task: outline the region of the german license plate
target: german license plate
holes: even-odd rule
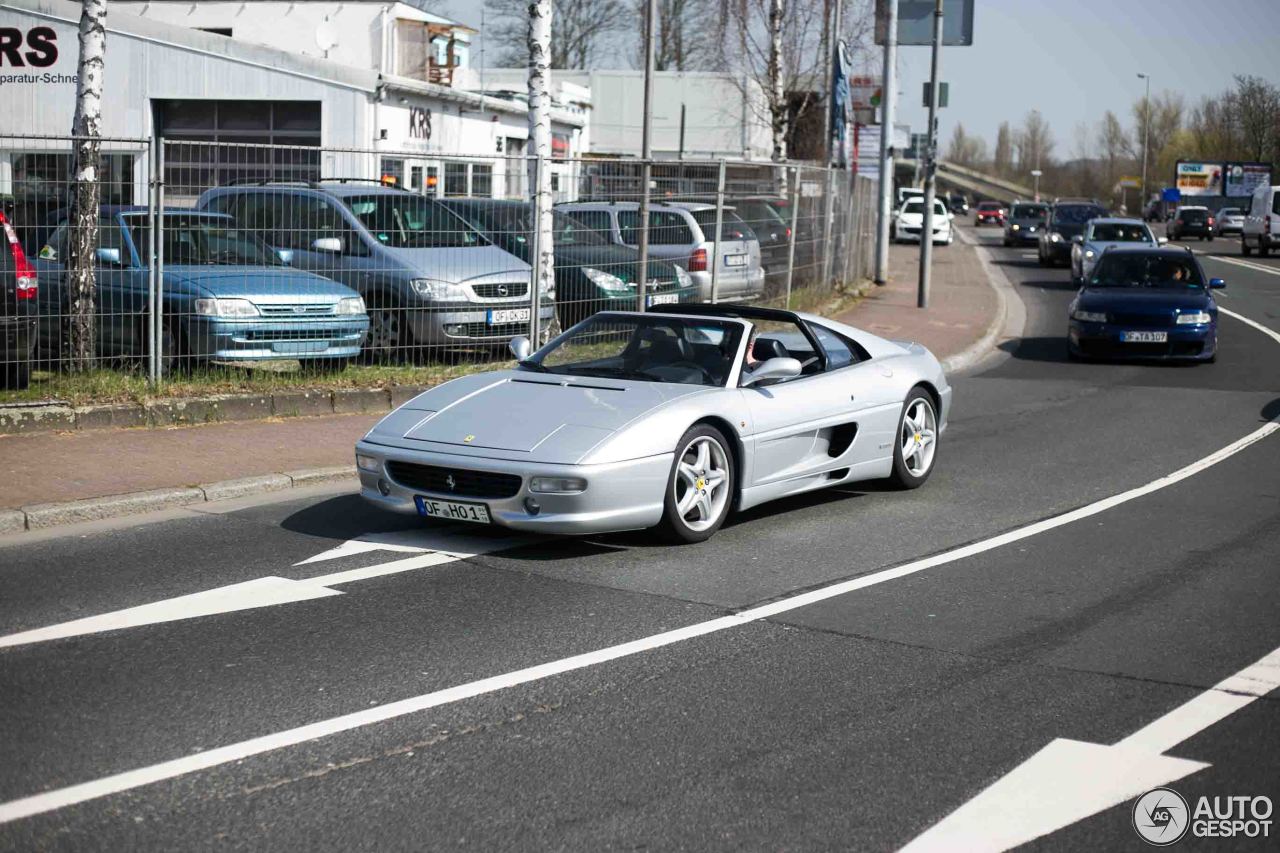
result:
[[[680,300],[678,294],[658,294],[647,296],[647,302],[648,306],[677,303]]]
[[[733,255],[726,255],[724,258],[724,265],[728,267],[734,267],[747,265],[748,256],[745,254],[735,254]]]
[[[520,308],[518,309],[492,309],[487,312],[487,325],[493,325],[506,324],[520,322],[528,322],[531,316],[529,308]]]
[[[440,500],[428,498],[421,496],[415,496],[415,501],[419,515],[425,517],[485,524],[491,523],[488,507],[483,504],[466,503]]]
[[[1161,331],[1127,331],[1122,333],[1121,338],[1122,342],[1141,343],[1163,343],[1167,342],[1167,332]]]

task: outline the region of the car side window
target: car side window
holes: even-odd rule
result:
[[[671,211],[651,211],[649,215],[650,242],[655,245],[691,245],[694,241],[694,234],[682,215]],[[621,211],[618,215],[619,227],[623,241],[628,245],[639,245],[639,211]]]
[[[569,212],[571,217],[581,223],[594,234],[607,242],[613,243],[613,237],[609,211],[599,210],[580,210]]]
[[[285,236],[281,233],[282,213],[286,196],[279,194],[252,193],[240,196],[234,206],[222,211],[231,214],[237,224],[251,231],[272,247],[280,247],[285,245]]]
[[[325,199],[309,196],[299,196],[281,195],[282,209],[275,212],[281,234],[282,244],[289,248],[311,251],[316,240],[334,238],[342,239],[345,254],[364,254],[364,248],[357,234],[347,223],[336,208]]]
[[[114,249],[119,252],[121,266],[132,266],[132,258],[126,243],[123,229],[115,218],[104,218],[99,220],[98,249]]]
[[[815,334],[826,355],[828,371],[835,370],[860,361],[854,350],[855,345],[836,333],[818,324],[810,324],[810,328]]]

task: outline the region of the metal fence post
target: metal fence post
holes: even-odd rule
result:
[[[147,329],[148,351],[148,380],[153,389],[157,386],[159,379],[159,355],[156,345],[158,338],[159,317],[157,311],[157,284],[156,269],[157,245],[157,213],[156,194],[158,190],[157,162],[158,158],[156,141],[154,137],[148,144],[147,166],[150,173],[148,184],[148,231],[149,235],[147,248],[148,288],[148,308]]]
[[[834,169],[827,165],[826,169],[827,173],[824,224],[822,275],[822,286],[830,287],[831,253],[831,243],[834,212]]]
[[[798,217],[802,167],[797,166],[792,168],[793,183],[791,197],[791,219],[789,231],[788,260],[787,264],[785,292],[785,307],[789,309],[793,280],[795,261],[795,251],[798,228]]]
[[[155,237],[155,251],[153,267],[154,284],[153,293],[154,302],[153,309],[155,338],[152,342],[152,349],[156,359],[155,385],[157,385],[164,379],[164,362],[160,344],[164,337],[164,326],[166,322],[163,299],[163,278],[164,264],[163,255],[165,170],[165,138],[157,136],[155,140],[156,152],[156,161],[155,226],[153,230]],[[174,358],[179,356],[175,348]],[[176,345],[176,329],[174,340]]]
[[[530,296],[530,345],[533,350],[539,349],[541,293],[540,285],[543,271],[543,260],[541,248],[541,238],[543,219],[541,196],[544,162],[535,145],[532,161],[533,188],[531,188],[530,199],[533,215],[531,219],[533,232],[531,241],[533,262],[531,271]]]
[[[726,174],[726,162],[724,158],[720,158],[718,166],[718,172],[716,198],[716,207],[715,230],[712,236],[713,244],[711,261],[712,267],[711,292],[711,302],[715,304],[718,300],[718,285],[719,271],[721,264],[721,238],[723,234],[723,220]]]
[[[637,310],[643,313],[646,309],[647,295],[647,281],[649,250],[650,187],[652,171],[652,161],[646,158],[642,164],[641,175],[641,195],[638,214],[640,230],[639,239],[639,268],[637,280]]]

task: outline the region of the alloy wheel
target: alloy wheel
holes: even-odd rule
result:
[[[918,398],[912,402],[903,419],[900,437],[900,443],[903,463],[913,477],[920,477],[928,472],[933,462],[936,450],[937,429],[935,416],[932,405],[926,399]]]
[[[672,483],[677,514],[691,531],[702,532],[714,525],[721,516],[729,499],[729,461],[727,451],[715,438],[704,435],[697,437],[686,446],[679,458],[676,475]]]

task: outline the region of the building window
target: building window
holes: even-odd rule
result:
[[[438,167],[434,165],[428,165],[426,172],[426,191],[429,196],[439,196],[439,174]]]
[[[234,181],[312,181],[320,179],[321,104],[314,101],[284,102],[260,101],[154,100],[158,134],[166,140],[165,159],[166,192],[175,197],[194,197],[210,187],[226,185]]]
[[[472,182],[471,195],[477,197],[492,198],[492,164],[473,164],[472,169]]]
[[[467,174],[468,164],[464,163],[449,162],[444,165],[444,195],[449,197],[467,196]]]
[[[423,189],[423,166],[412,166],[410,170],[409,190],[420,191]]]

